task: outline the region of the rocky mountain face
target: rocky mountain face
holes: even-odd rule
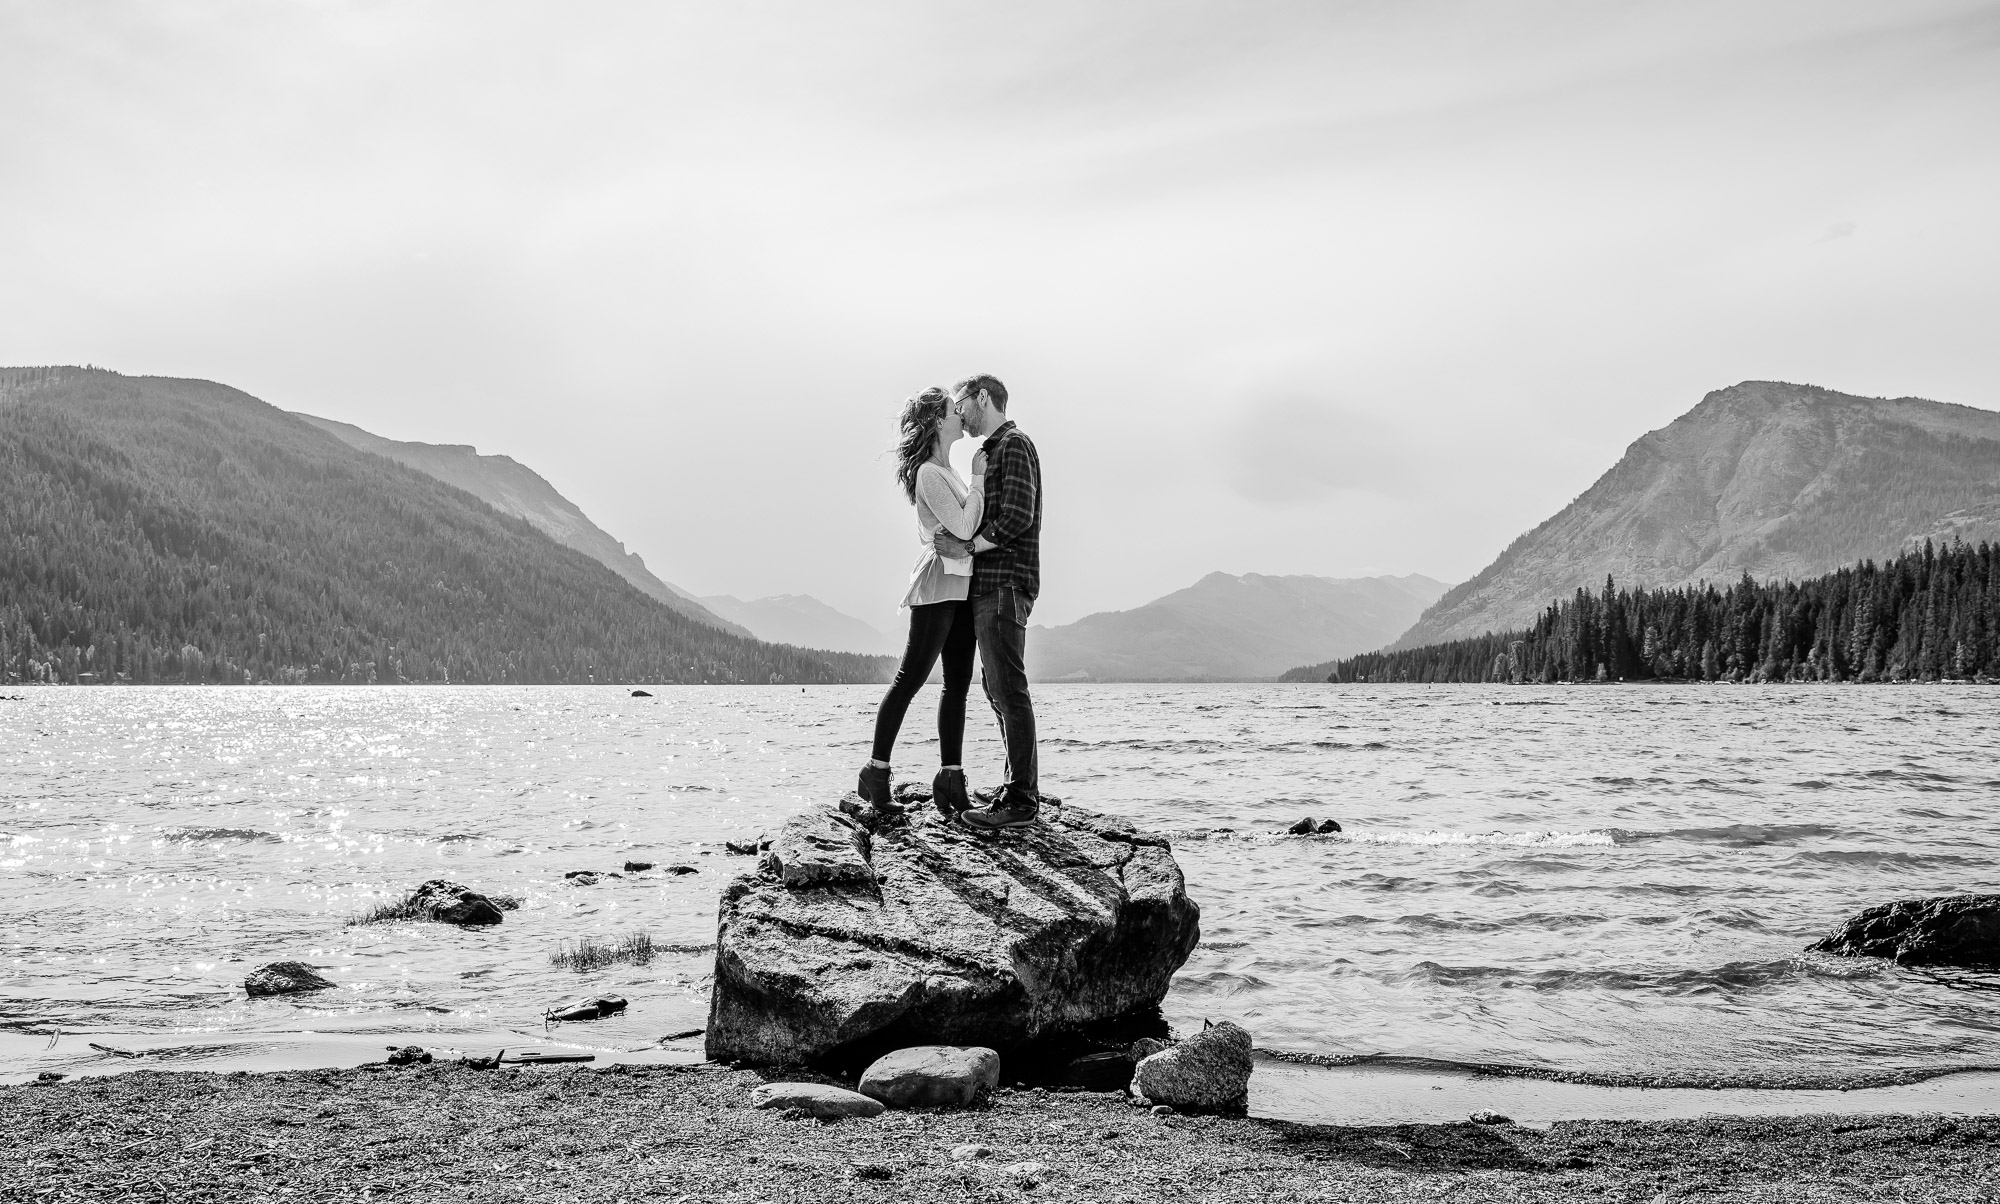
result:
[[[1395,638],[1449,587],[1422,575],[1340,579],[1305,576],[1230,575],[1216,571],[1189,587],[1130,611],[1096,613],[1065,626],[1035,629],[1027,643],[1030,675],[1040,680],[1254,680],[1275,678],[1295,666],[1379,648]]]
[[[1394,646],[1408,648],[1526,626],[1551,602],[1614,577],[1621,586],[1645,587],[1731,581],[1746,573],[1759,579],[1812,577],[1861,560],[1886,558],[1923,539],[2000,539],[2000,413],[1914,398],[1863,398],[1808,385],[1752,381],[1710,393],[1687,414],[1634,442],[1621,460],[1564,510],[1516,540],[1483,572],[1446,593]]]
[[[500,512],[521,518],[559,543],[588,555],[655,600],[686,616],[737,635],[754,635],[747,627],[717,615],[688,593],[650,573],[640,555],[630,553],[536,472],[505,455],[482,455],[470,445],[438,445],[390,440],[349,424],[301,413],[294,416],[330,434],[358,450],[380,455],[470,493]]]
[[[850,616],[808,595],[790,594],[745,601],[729,595],[703,596],[697,600],[710,611],[749,630],[756,638],[769,642],[871,655],[898,655],[903,643],[860,619]]]

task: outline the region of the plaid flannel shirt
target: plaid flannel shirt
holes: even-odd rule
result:
[[[1009,419],[983,442],[988,459],[984,489],[984,518],[978,533],[996,547],[976,555],[969,593],[976,596],[1011,586],[1032,601],[1039,593],[1039,547],[1042,515],[1041,476],[1038,454],[1031,440]]]

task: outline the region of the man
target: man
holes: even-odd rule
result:
[[[1000,724],[1006,748],[1006,774],[1000,790],[975,795],[990,805],[961,813],[959,821],[977,830],[995,831],[1035,824],[1040,806],[1035,721],[1025,666],[1025,640],[1030,611],[1039,591],[1039,541],[1042,513],[1041,471],[1033,442],[1007,417],[1008,393],[993,375],[977,375],[960,382],[953,390],[954,405],[968,433],[985,437],[978,455],[985,460],[984,519],[970,544],[941,532],[937,537],[939,553],[975,557],[969,597],[987,697]]]

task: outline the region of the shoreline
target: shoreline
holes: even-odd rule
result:
[[[1309,1125],[1274,1118],[1155,1115],[1110,1094],[1002,1090],[973,1110],[891,1112],[870,1120],[818,1122],[747,1108],[750,1089],[774,1075],[717,1066],[540,1067],[484,1071],[444,1065],[228,1074],[142,1072],[0,1089],[0,1198],[56,1202],[90,1200],[685,1200],[689,1201],[1022,1199],[1259,1201],[1264,1200],[1651,1200],[1696,1194],[1738,1200],[1893,1198],[1929,1202],[1991,1200],[2000,1175],[2000,1119],[1935,1116],[1722,1118],[1676,1121],[1562,1121],[1543,1129],[1507,1124]]]
[[[1783,1080],[1613,1075],[1390,1056],[1348,1057],[1255,1050],[1250,1118],[1310,1124],[1455,1124],[1476,1112],[1497,1111],[1529,1126],[1589,1120],[1670,1121],[1711,1115],[1782,1117],[1943,1113],[2000,1118],[2000,1067],[1970,1066],[1828,1075],[1806,1073]],[[434,1054],[440,1067],[498,1054],[591,1055],[590,1071],[707,1066],[698,1036],[638,1046],[592,1041],[590,1034],[534,1034],[497,1030],[456,1033],[374,1030],[188,1034],[72,1032],[52,1046],[36,1035],[0,1033],[0,1051],[16,1068],[0,1076],[0,1090],[37,1085],[42,1072],[62,1076],[51,1082],[95,1080],[150,1073],[222,1077],[366,1072],[391,1049],[414,1044]]]

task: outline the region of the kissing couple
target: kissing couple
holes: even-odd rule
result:
[[[959,382],[949,393],[933,386],[907,400],[901,413],[895,478],[915,510],[920,551],[903,604],[910,614],[909,637],[898,671],[878,709],[870,758],[859,774],[858,795],[887,812],[901,809],[891,798],[891,754],[908,706],[941,658],[943,687],[937,718],[941,764],[933,783],[933,803],[946,817],[974,830],[993,832],[1036,824],[1040,805],[1035,721],[1025,666],[1026,630],[1039,585],[1039,541],[1042,512],[1041,472],[1036,448],[1008,415],[1008,391],[996,377],[980,374]],[[983,688],[1000,726],[1006,750],[1005,776],[999,789],[968,792],[962,761],[965,713],[976,649],[983,672]],[[951,447],[964,435],[984,439],[972,462],[970,483],[960,478],[948,459]]]

